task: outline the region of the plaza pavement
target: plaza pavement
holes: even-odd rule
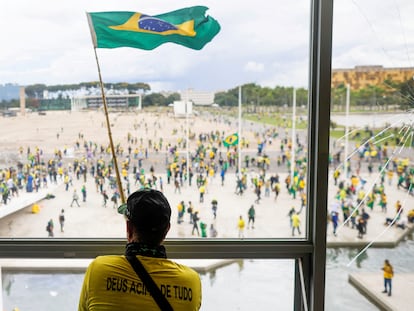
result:
[[[47,233],[45,229],[47,221],[52,218],[55,223],[55,237],[125,237],[124,219],[117,214],[109,200],[107,209],[102,207],[102,197],[96,190],[93,179],[88,175],[86,186],[88,194],[86,202],[81,202],[81,207],[70,207],[74,187],[79,191],[84,181],[74,179],[73,187],[66,192],[62,185],[55,186],[49,183],[49,189],[40,189],[41,194],[21,192],[18,198],[14,197],[7,205],[0,205],[0,237],[46,237]],[[72,147],[80,134],[84,135],[86,142],[91,138],[98,144],[107,143],[103,114],[94,112],[50,112],[46,115],[28,114],[15,119],[3,118],[4,124],[1,129],[5,141],[0,143],[7,163],[16,163],[15,156],[20,146],[32,146],[39,143],[47,160],[56,148],[68,148],[68,157],[64,160],[68,163],[85,155],[80,152],[74,151]],[[181,190],[181,194],[175,193],[172,185],[167,185],[165,174],[165,153],[151,154],[149,159],[145,159],[143,164],[147,172],[152,164],[158,176],[162,176],[164,181],[164,191],[172,207],[172,226],[168,237],[173,238],[193,237],[188,213],[184,215],[185,222],[177,226],[177,205],[181,200],[193,202],[200,215],[201,221],[209,225],[214,224],[218,231],[218,238],[238,238],[237,221],[241,214],[247,223],[247,211],[255,200],[255,195],[249,182],[249,189],[241,196],[234,195],[234,190],[236,185],[234,167],[227,173],[224,187],[220,186],[220,176],[215,177],[209,184],[204,203],[199,203],[199,194],[194,181],[192,186],[185,185]],[[284,179],[288,173],[286,167],[276,167],[275,160],[280,153],[279,148],[281,137],[289,134],[281,128],[277,128],[279,136],[273,140],[273,144],[266,147],[266,151],[272,160],[268,175],[279,172],[281,183],[281,193],[275,202],[272,192],[268,198],[262,193],[262,202],[256,205],[256,218],[255,229],[245,229],[245,238],[292,238],[288,214],[289,209],[293,206],[298,210],[300,206],[300,198],[293,200],[284,187]],[[396,176],[394,178],[392,189],[386,184],[386,192],[388,196],[388,211],[386,216],[377,205],[370,214],[367,233],[363,239],[358,239],[356,231],[340,225],[337,236],[332,235],[332,225],[328,224],[327,241],[328,247],[354,246],[361,247],[374,240],[373,247],[394,247],[409,231],[393,227],[384,232],[386,228],[383,224],[386,217],[394,217],[395,211],[394,205],[397,199],[402,200],[404,209],[403,218],[408,210],[414,207],[414,198],[402,190],[396,190]],[[176,118],[157,112],[110,113],[113,139],[126,146],[126,133],[130,133],[142,140],[164,138],[164,144],[170,142],[174,145],[179,137],[184,135],[185,120]],[[235,123],[231,118],[206,114],[190,120],[190,128],[196,133],[217,130],[227,133],[234,129]],[[243,154],[253,155],[257,152],[254,133],[262,133],[267,126],[244,120],[243,133],[251,142],[250,149],[243,149]],[[57,196],[53,199],[43,200],[38,204],[42,207],[38,214],[31,213],[31,204],[37,201],[42,195],[50,192]],[[361,176],[367,180],[366,190],[374,183],[378,174],[368,176],[363,164]],[[64,233],[59,231],[58,218],[61,209],[65,209],[66,220]],[[218,216],[214,221],[210,203],[212,199],[218,199]],[[302,222],[302,234],[294,238],[305,238],[305,233],[306,209],[300,215]],[[336,190],[331,179],[328,198],[330,204]],[[258,172],[257,168],[249,167],[249,177]],[[135,190],[134,183],[134,176],[130,175],[131,191]],[[191,141],[189,150],[194,150],[195,141]],[[298,132],[303,142],[306,134]],[[181,156],[185,157],[184,150],[181,149]],[[332,172],[328,174],[332,180]]]
[[[107,201],[107,208],[103,207],[103,199],[101,194],[97,192],[93,178],[88,175],[86,183],[75,178],[71,187],[67,192],[61,182],[57,185],[49,184],[49,189],[42,189],[37,193],[26,193],[21,191],[19,197],[15,197],[6,205],[0,205],[0,237],[47,237],[46,226],[49,219],[53,219],[55,226],[55,237],[77,238],[110,237],[125,237],[125,227],[123,217],[118,214],[111,201]],[[189,214],[185,213],[183,223],[177,225],[177,206],[180,201],[184,201],[188,207],[189,200],[193,203],[194,208],[199,211],[200,221],[206,223],[209,227],[213,223],[218,232],[218,238],[238,238],[237,222],[240,215],[246,220],[245,238],[292,238],[288,214],[290,207],[300,208],[300,201],[299,194],[295,200],[288,194],[282,182],[280,196],[275,201],[273,191],[268,198],[262,192],[262,199],[259,204],[255,203],[256,196],[251,185],[242,196],[235,194],[236,176],[231,172],[226,175],[223,187],[219,176],[209,180],[204,202],[199,203],[199,195],[194,179],[191,187],[186,184],[181,188],[181,193],[176,193],[172,184],[168,184],[165,175],[161,173],[155,175],[162,176],[164,183],[164,192],[170,203],[172,210],[171,229],[167,237],[172,238],[187,238],[198,237],[192,234],[192,226],[189,222]],[[370,216],[367,233],[362,240],[357,237],[357,230],[346,226],[342,226],[342,215],[338,218],[341,220],[336,237],[332,233],[332,225],[328,223],[327,242],[327,247],[362,247],[373,241],[372,247],[394,247],[408,234],[413,230],[412,225],[403,231],[395,226],[388,228],[384,225],[385,217],[395,217],[395,201],[400,199],[405,209],[401,218],[405,220],[407,211],[414,206],[414,197],[407,195],[404,190],[397,190],[395,186],[393,190],[387,190],[388,200],[388,208],[387,213],[383,213],[378,205],[374,206],[374,211],[367,210]],[[247,229],[247,211],[252,204],[256,208],[256,219],[254,228]],[[65,210],[65,225],[64,232],[60,232],[58,218],[61,209]],[[300,215],[302,223],[302,234],[293,238],[305,238],[306,207]],[[78,191],[80,207],[75,204],[70,208],[74,188]],[[213,199],[218,200],[217,218],[214,219],[210,204]],[[83,184],[87,185],[87,199],[84,203],[80,194],[80,189]],[[40,200],[40,213],[32,213],[32,204]],[[336,187],[332,186],[329,190],[329,202],[334,196]],[[53,193],[56,198],[39,200],[49,193]],[[138,188],[134,183],[134,179],[131,175],[131,192]],[[368,187],[370,182],[374,182],[373,177],[365,176]],[[249,170],[250,177],[255,173],[253,168]],[[286,174],[279,174],[282,181]],[[109,197],[113,194],[107,189]]]

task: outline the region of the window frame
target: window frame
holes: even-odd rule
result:
[[[326,208],[320,208],[327,206],[329,141],[330,107],[332,40],[333,0],[311,0],[310,47],[308,114],[308,163],[307,186],[308,201],[307,205],[306,238],[302,239],[196,239],[167,239],[165,243],[170,258],[195,259],[231,259],[235,258],[250,259],[295,259],[295,280],[294,311],[304,310],[302,293],[299,272],[301,262],[304,275],[306,298],[309,310],[324,310],[325,296],[326,236]],[[82,239],[2,238],[0,242],[0,258],[45,258],[49,259],[72,258],[93,258],[99,255],[123,253],[125,246],[125,239]]]

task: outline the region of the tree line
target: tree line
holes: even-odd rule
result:
[[[357,107],[367,107],[370,109],[375,109],[392,106],[405,110],[414,108],[414,80],[409,80],[401,83],[390,81],[386,81],[381,85],[373,85],[357,90],[352,90],[350,96],[350,105]],[[294,88],[281,86],[269,87],[261,86],[255,83],[248,83],[241,86],[242,92],[242,102],[253,107],[289,107],[293,105]],[[129,94],[143,93],[143,106],[166,106],[177,100],[181,100],[180,93],[164,93],[150,92],[151,88],[149,84],[141,82],[135,83],[119,82],[121,83],[104,83],[105,89],[120,90],[127,90]],[[44,84],[39,84],[29,85],[25,87],[27,98],[26,103],[29,108],[31,104],[42,98],[44,91],[53,92],[94,88],[99,88],[99,83],[95,81],[93,82],[84,82],[77,84],[69,84],[48,86]],[[215,93],[214,102],[220,106],[234,107],[238,105],[239,99],[239,86],[228,90]],[[333,109],[344,111],[346,103],[346,87],[343,83],[331,89],[331,104]],[[308,90],[304,88],[296,88],[296,103],[297,107],[307,108],[308,102]],[[2,101],[2,107],[19,107],[19,100]]]
[[[400,83],[387,80],[381,85],[373,85],[357,90],[350,90],[350,107],[359,107],[371,109],[379,109],[388,110],[387,108],[391,106],[404,110],[414,109],[414,81],[410,80]],[[255,107],[288,107],[293,105],[293,99],[294,87],[289,87],[275,86],[274,88],[264,87],[253,83],[242,85],[242,102]],[[221,106],[238,106],[239,87],[226,91],[215,93],[215,103]],[[345,111],[346,99],[346,87],[344,83],[331,88],[331,105],[339,110]],[[304,88],[296,88],[296,103],[297,107],[307,107],[308,103],[308,90]]]

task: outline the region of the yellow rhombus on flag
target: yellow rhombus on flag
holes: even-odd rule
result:
[[[235,133],[228,136],[223,140],[223,144],[225,147],[229,147],[232,146],[237,145],[239,140],[238,133]]]

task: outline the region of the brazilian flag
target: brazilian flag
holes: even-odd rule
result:
[[[220,24],[214,19],[204,13],[209,9],[203,6],[193,6],[162,14],[151,16],[143,13],[119,11],[87,13],[88,21],[91,32],[93,43],[95,48],[108,48],[129,47],[147,50],[151,50],[162,44],[169,42],[179,44],[192,49],[199,50],[203,48],[207,43],[211,41],[220,30]]]
[[[238,138],[238,133],[234,133],[226,137],[223,141],[223,145],[226,147],[228,147],[233,146],[238,144],[239,136]]]

